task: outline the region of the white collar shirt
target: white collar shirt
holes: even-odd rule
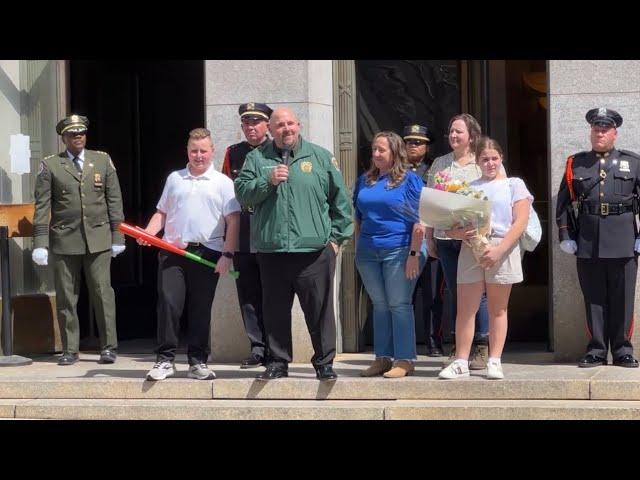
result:
[[[77,156],[79,165],[82,171],[84,168],[85,150],[84,148],[81,153]],[[76,158],[74,155],[67,150],[66,152],[68,157],[71,161],[73,164],[73,159]]]
[[[195,176],[191,174],[188,166],[184,169],[172,172],[167,179],[161,198],[157,205],[157,209],[166,215],[164,229],[164,240],[180,248],[185,248],[190,241],[200,243],[208,248],[218,251],[223,251],[225,228],[225,216],[242,210],[235,196],[233,181],[218,171],[211,165],[207,171],[201,175]]]

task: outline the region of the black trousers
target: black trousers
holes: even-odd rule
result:
[[[584,297],[587,320],[587,327],[590,338],[587,348],[587,353],[605,358],[610,348],[614,360],[624,355],[633,353],[633,348],[630,340],[632,335],[637,266],[637,256],[630,258],[598,259],[577,259],[577,268],[579,280]]]
[[[268,364],[286,367],[292,358],[291,311],[295,294],[297,294],[302,308],[314,351],[311,362],[315,367],[333,363],[336,352],[336,331],[333,298],[333,282],[336,260],[335,253],[331,245],[327,245],[323,250],[309,253],[258,253],[257,257],[262,280],[264,323],[268,348]]]
[[[259,266],[256,258],[256,254],[252,253],[236,253],[234,257],[234,267],[240,274],[236,281],[236,285],[240,308],[245,330],[250,341],[251,345],[251,353],[265,358],[265,336],[262,303],[262,286]]]
[[[186,304],[187,316],[187,353],[189,365],[206,363],[210,352],[209,342],[212,304],[219,276],[214,269],[172,253],[161,251],[158,255],[158,301],[157,306],[158,336],[157,361],[175,361],[180,329],[180,320]],[[213,262],[217,262],[222,253],[203,247],[187,247],[186,250]]]
[[[422,271],[415,288],[413,296],[413,303],[415,304],[418,289],[422,289],[422,320],[424,321],[425,335],[425,343],[428,348],[442,348],[442,319],[444,287],[444,275],[439,260],[433,257],[429,257],[425,266]],[[420,320],[416,315],[416,321]]]

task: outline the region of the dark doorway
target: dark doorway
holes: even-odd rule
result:
[[[449,119],[461,111],[461,62],[456,60],[368,60],[355,62],[357,92],[358,176],[370,167],[371,142],[375,134],[383,130],[389,130],[401,134],[404,126],[416,123],[427,126],[433,134],[433,141],[427,155],[429,161],[450,151],[447,136]],[[372,306],[358,276],[356,285],[359,292],[359,316],[367,318],[360,336],[360,345],[373,345]],[[418,289],[416,300],[416,318],[422,319],[422,290]],[[424,342],[424,321],[416,321],[416,335],[418,342]],[[445,326],[449,309],[445,309],[443,322]],[[442,295],[448,297],[447,289],[443,289]]]
[[[547,74],[545,61],[492,60],[486,61],[377,60],[355,62],[357,91],[358,175],[370,167],[371,139],[380,130],[391,130],[400,133],[404,125],[415,123],[426,124],[434,133],[435,142],[427,155],[431,160],[450,151],[447,138],[448,122],[452,116],[465,111],[472,114],[480,121],[484,132],[499,141],[505,153],[505,167],[509,176],[522,177],[535,199],[534,207],[539,215],[543,230],[542,240],[534,252],[526,253],[523,260],[524,282],[514,286],[510,300],[508,340],[549,345],[549,264],[549,246],[545,233],[549,225],[547,215],[549,197],[547,157]],[[360,318],[367,318],[361,336],[361,345],[373,345],[370,301],[366,295],[361,295],[358,305]],[[443,319],[443,333],[446,340],[450,339],[450,322],[446,298]],[[419,320],[415,325],[418,342],[422,342],[424,329]],[[363,292],[362,286],[358,282],[358,290]]]
[[[144,227],[155,210],[168,174],[186,164],[186,140],[191,129],[205,125],[205,81],[203,61],[69,61],[70,90],[70,111],[87,116],[91,121],[87,141],[87,148],[104,151],[110,154],[116,167],[123,195],[125,222]],[[116,293],[118,340],[156,338],[156,251],[150,248],[141,248],[131,238],[126,239],[127,250],[112,262],[112,284]],[[82,291],[78,307],[83,348],[95,348],[96,328],[92,321],[86,291]]]

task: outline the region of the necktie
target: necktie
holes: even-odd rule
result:
[[[76,168],[79,173],[82,173],[82,168],[80,164],[79,159],[78,157],[74,157],[73,162]]]

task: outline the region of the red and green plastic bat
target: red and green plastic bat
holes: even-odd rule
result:
[[[137,239],[141,239],[156,247],[184,257],[196,262],[215,269],[216,268],[216,264],[190,252],[188,252],[173,245],[159,238],[148,233],[139,227],[129,225],[125,223],[121,223],[118,227],[119,232]],[[231,270],[228,273],[236,280],[239,276],[239,272]]]

